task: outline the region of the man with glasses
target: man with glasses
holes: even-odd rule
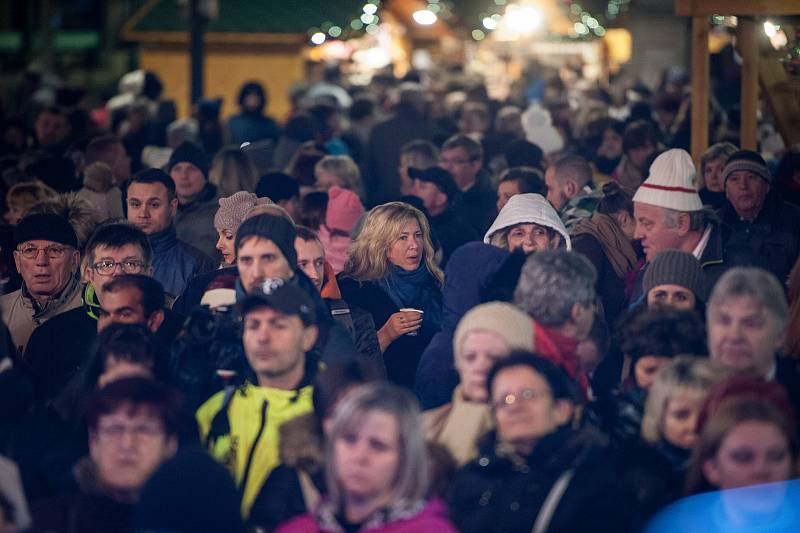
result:
[[[470,222],[479,234],[483,235],[490,226],[497,214],[496,207],[496,192],[492,189],[487,175],[482,171],[483,165],[483,150],[480,143],[465,135],[458,134],[451,137],[445,142],[440,153],[439,166],[450,172],[462,193],[459,203],[458,209],[462,218]]]
[[[16,227],[14,233],[15,249],[13,253],[16,267],[23,280],[21,289],[0,297],[0,312],[10,332],[14,346],[20,354],[24,351],[33,331],[56,314],[81,306],[81,288],[77,274],[80,261],[75,231],[66,219],[54,214],[36,214],[24,217]]]
[[[173,389],[145,378],[134,377],[120,379],[107,385],[93,395],[88,404],[87,415],[89,454],[75,471],[75,477],[81,490],[76,494],[61,496],[35,503],[32,507],[34,529],[44,531],[131,531],[134,507],[145,484],[160,465],[176,453],[178,445],[180,402],[177,394]]]
[[[107,282],[126,274],[139,274],[152,277],[152,252],[147,236],[141,230],[129,223],[110,223],[98,228],[87,243],[84,261],[84,279],[88,281],[83,290],[83,306],[58,315],[43,329],[32,336],[26,350],[24,359],[32,374],[37,387],[37,397],[45,401],[56,397],[88,358],[98,327],[98,318],[101,313],[101,305],[105,300]],[[163,329],[164,342],[170,342],[179,327],[180,320],[165,309],[165,319],[159,330]],[[128,291],[131,296],[136,291]],[[125,302],[115,302],[116,306]]]

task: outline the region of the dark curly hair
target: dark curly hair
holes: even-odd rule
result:
[[[623,353],[631,357],[634,363],[640,358],[647,355],[663,357],[672,357],[683,354],[688,355],[704,355],[708,354],[705,327],[701,318],[695,311],[685,311],[666,306],[657,306],[648,308],[640,308],[633,311],[622,320],[618,329],[620,345]]]

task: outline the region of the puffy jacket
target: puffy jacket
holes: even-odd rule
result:
[[[214,395],[198,409],[196,416],[200,429],[202,439],[212,456],[230,470],[242,494],[242,515],[247,518],[253,503],[269,473],[279,464],[279,428],[284,422],[313,411],[311,377],[315,372],[315,368],[309,371],[297,389],[291,390],[261,387],[248,383],[235,390],[227,389]]]
[[[214,270],[215,264],[208,256],[193,246],[187,244],[178,239],[174,226],[163,231],[150,235],[149,239],[153,252],[153,277],[160,282],[166,292],[176,297],[182,294],[188,283],[194,276]]]

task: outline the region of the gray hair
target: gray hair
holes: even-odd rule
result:
[[[722,142],[711,145],[700,157],[700,165],[701,177],[704,177],[706,165],[711,161],[722,159],[724,164],[732,154],[738,151],[738,148],[730,142]]]
[[[719,219],[710,208],[704,207],[702,210],[685,212],[667,208],[662,208],[664,211],[664,223],[667,228],[676,228],[678,224],[678,217],[682,214],[689,216],[689,230],[694,232],[703,231],[708,223]]]
[[[397,420],[399,444],[399,460],[394,485],[394,501],[413,503],[426,497],[430,481],[430,463],[423,434],[420,411],[416,398],[407,390],[386,382],[374,382],[355,387],[345,396],[337,406],[333,417],[331,432],[326,445],[326,467],[327,483],[330,499],[338,507],[343,500],[342,490],[339,484],[336,470],[335,451],[335,443],[346,434],[356,430],[362,426],[367,415],[373,411],[380,411],[391,415]]]
[[[707,320],[710,324],[711,310],[732,297],[750,297],[760,306],[771,312],[776,320],[777,331],[783,331],[788,321],[789,310],[786,297],[783,288],[777,278],[771,273],[760,268],[750,267],[737,267],[729,270],[719,279],[714,288],[708,303],[707,314]]]
[[[548,327],[560,326],[570,321],[573,305],[578,304],[587,307],[595,301],[595,285],[597,277],[596,269],[585,257],[578,253],[564,250],[546,250],[532,253],[527,259],[520,274],[519,280],[514,293],[514,303],[542,325]]]

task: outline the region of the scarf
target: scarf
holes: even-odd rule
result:
[[[536,353],[548,360],[566,372],[570,378],[576,381],[580,386],[585,398],[588,398],[589,385],[588,376],[581,366],[576,354],[579,342],[555,330],[543,326],[534,320],[535,342]]]
[[[425,263],[421,262],[418,268],[413,271],[407,271],[393,264],[388,275],[377,282],[398,309],[409,308],[419,309],[424,312],[423,319],[423,328],[438,332],[441,328],[442,322],[442,299],[441,290],[437,281],[429,271]]]
[[[459,466],[466,464],[478,455],[478,443],[485,433],[493,428],[493,422],[491,414],[491,409],[488,403],[470,402],[463,399],[460,385],[454,390],[450,411],[438,433],[432,440],[448,449]]]
[[[637,256],[630,241],[613,218],[608,215],[596,212],[592,217],[580,220],[573,230],[571,235],[576,236],[583,234],[591,235],[599,241],[604,252],[619,279],[624,279],[627,273],[634,269],[637,263]]]

